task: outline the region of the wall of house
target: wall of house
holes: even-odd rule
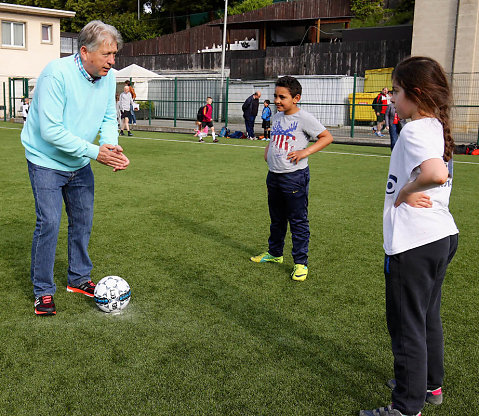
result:
[[[9,107],[9,92],[8,77],[14,77],[37,78],[45,66],[51,61],[60,56],[60,21],[58,18],[43,16],[31,16],[13,13],[0,12],[0,21],[4,20],[25,23],[25,47],[3,47],[0,40],[0,107],[4,107],[3,86],[5,85],[7,108]],[[21,98],[23,94],[22,81],[18,80],[14,82],[15,94],[15,108],[16,112],[15,116],[19,116],[19,111],[21,107]],[[52,41],[49,43],[43,43],[41,34],[42,24],[48,24],[52,25]],[[1,119],[3,119],[3,108],[0,112]]]
[[[60,56],[60,19],[44,16],[29,16],[18,14],[0,12],[0,20],[4,20],[22,22],[26,23],[25,32],[26,46],[22,48],[2,47],[0,41],[0,60],[1,64],[0,71],[1,75],[5,76],[28,77],[30,78],[37,77],[48,62]],[[42,43],[41,39],[41,28],[42,24],[52,24],[52,43]]]

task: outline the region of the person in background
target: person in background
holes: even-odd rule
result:
[[[24,147],[33,194],[35,201],[36,225],[33,237],[30,274],[35,298],[34,311],[36,315],[56,315],[56,308],[53,297],[56,291],[54,280],[54,263],[63,203],[68,217],[68,254],[67,291],[80,293],[90,297],[94,296],[95,285],[91,278],[92,263],[88,253],[88,248],[93,221],[94,191],[94,178],[90,163],[91,159],[113,168],[114,172],[126,169],[130,163],[118,141],[118,135],[115,104],[116,79],[111,70],[115,62],[115,56],[122,43],[121,35],[115,28],[100,21],[91,21],[80,31],[78,40],[79,53],[52,61],[43,70],[38,79],[35,92],[25,125],[21,133],[21,141]],[[99,134],[99,145],[93,144]]]
[[[270,103],[269,99],[264,101],[264,106],[261,117],[262,117],[262,127],[264,130],[264,139],[262,139],[267,141],[270,140],[270,123],[272,112],[270,107]]]
[[[212,97],[207,97],[205,106],[201,108],[203,108],[202,112],[201,131],[202,131],[207,127],[211,130],[212,134],[213,142],[217,144],[218,140],[216,136],[213,123],[213,118],[212,120],[213,114],[212,104],[213,100]],[[199,141],[201,142],[205,141],[203,139],[207,134],[200,132],[199,137],[200,137]]]
[[[261,91],[256,91],[253,95],[249,96],[242,105],[243,117],[245,121],[245,127],[247,132],[247,136],[251,141],[256,139],[254,131],[254,125],[256,116],[257,116],[259,104],[259,99],[261,96]]]
[[[194,136],[199,137],[201,138],[200,134],[202,129],[201,126],[201,125],[203,118],[203,114],[204,106],[202,106],[198,109],[197,114],[197,115],[195,123],[195,132]]]
[[[131,94],[133,102],[133,104],[131,104],[130,109],[129,124],[134,125],[136,125],[137,122],[135,113],[134,108],[134,101],[136,98],[136,93],[134,88],[129,80],[126,80],[125,83],[129,88],[129,91]]]
[[[120,135],[123,136],[124,134],[123,129],[126,129],[128,136],[132,136],[129,125],[129,120],[131,111],[130,109],[133,103],[133,100],[128,85],[124,85],[124,91],[120,94],[119,99],[119,103],[118,105],[120,110],[121,116],[121,124]]]
[[[388,88],[384,87],[382,90],[374,100],[372,106],[376,114],[377,118],[377,126],[374,127],[373,130],[376,136],[381,137],[385,136],[381,132],[384,126],[385,122],[385,114],[387,109],[388,103]]]
[[[27,114],[28,116],[29,106],[29,98],[27,97],[25,97],[22,106],[22,115],[24,123],[26,122]]]
[[[117,121],[118,129],[122,128],[121,127],[121,112],[119,106],[119,95],[117,92],[115,95],[116,109]]]
[[[393,101],[391,101],[387,108],[385,115],[385,124],[386,128],[389,132],[390,138],[390,147],[392,151],[397,141],[402,127],[406,123],[400,119],[396,111],[395,105]],[[392,96],[392,92],[389,92],[390,97]]]

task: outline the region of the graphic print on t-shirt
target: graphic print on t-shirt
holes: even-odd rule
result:
[[[386,194],[394,194],[396,190],[397,178],[397,177],[391,174],[390,174],[388,178],[388,180],[386,188]]]
[[[294,143],[296,139],[294,132],[298,125],[297,121],[292,122],[288,129],[283,129],[279,120],[273,124],[271,132],[270,146],[273,146],[274,153],[278,156],[286,152],[288,153],[294,151]]]

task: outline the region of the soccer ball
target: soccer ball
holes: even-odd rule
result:
[[[106,276],[97,283],[94,293],[94,300],[97,306],[103,311],[108,313],[123,310],[128,304],[131,297],[131,291],[128,283],[122,278],[118,276]]]

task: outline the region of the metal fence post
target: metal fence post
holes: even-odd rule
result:
[[[12,99],[12,118],[15,118],[16,110],[15,100],[16,96],[15,85],[15,78],[13,78],[12,91],[13,98]]]
[[[177,80],[178,82],[177,77],[175,77],[174,84],[174,127],[178,126],[177,125]]]
[[[225,127],[227,127],[228,123],[228,103],[229,85],[229,77],[227,77],[226,80],[226,87],[225,100],[224,111],[225,111],[224,115],[225,123]]]
[[[8,81],[8,89],[9,101],[9,117],[11,120],[12,116],[12,102],[11,98],[12,94],[11,82],[11,78],[9,76]]]
[[[351,124],[351,129],[350,134],[351,138],[354,138],[354,134],[355,116],[355,112],[356,102],[355,104],[356,96],[356,87],[357,77],[357,73],[354,73],[353,91],[352,104]]]
[[[6,97],[6,91],[5,82],[3,82],[3,96],[4,112],[3,110],[4,118],[3,116],[5,123],[7,120],[7,114]]]

